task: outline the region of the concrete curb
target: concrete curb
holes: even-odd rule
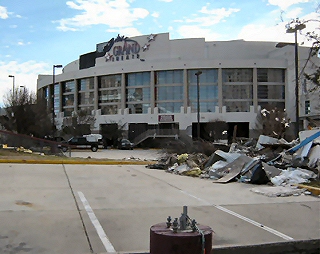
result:
[[[0,159],[0,163],[6,163],[27,164],[62,164],[91,165],[148,165],[156,162],[148,161],[140,161],[120,160],[104,160],[100,161],[96,160],[89,161],[91,160],[43,160],[23,159]]]
[[[213,248],[211,254],[229,254],[233,253],[240,254],[257,254],[255,253],[264,254],[306,254],[304,253],[313,254],[320,254],[320,239],[313,239],[311,240],[303,240],[293,241],[274,243],[270,243],[257,245],[237,246],[229,247]]]
[[[305,253],[312,254],[320,254],[320,239],[312,239],[310,240],[303,240],[284,242],[274,243],[270,243],[254,245],[237,246],[223,247],[217,247],[213,246],[211,254],[266,254],[307,254]],[[131,253],[123,252],[118,253],[125,254],[151,254],[148,252],[129,252]]]
[[[306,185],[302,184],[299,184],[297,185],[299,189],[300,188],[306,189],[312,193],[314,195],[319,196],[320,194],[320,188]]]

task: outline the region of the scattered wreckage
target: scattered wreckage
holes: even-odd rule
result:
[[[300,143],[296,139],[290,143],[283,139],[278,139],[261,135],[256,143],[251,141],[244,144],[232,143],[228,152],[216,150],[210,157],[200,153],[194,154],[168,154],[159,159],[158,163],[146,165],[147,168],[161,169],[171,173],[188,176],[199,177],[213,180],[213,183],[226,183],[237,180],[238,182],[262,185],[265,184],[271,185],[265,188],[261,187],[251,189],[256,193],[263,194],[269,196],[277,196],[300,195],[301,193],[310,194],[305,189],[297,188],[297,184],[306,183],[313,179],[319,179],[320,173],[320,129],[300,131],[299,136]]]

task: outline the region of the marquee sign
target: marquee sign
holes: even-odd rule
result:
[[[133,40],[127,37],[118,35],[116,38],[111,38],[108,42],[97,44],[96,50],[98,58],[103,56],[106,60],[106,62],[110,62],[127,60],[134,59],[140,59],[140,51],[144,51],[149,50],[150,42],[155,41],[156,35],[151,34],[147,38],[147,42],[141,47],[139,43],[135,40]]]
[[[158,122],[174,122],[174,115],[158,115]]]

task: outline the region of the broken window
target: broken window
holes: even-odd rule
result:
[[[222,69],[223,81],[223,86],[222,90],[223,104],[226,108],[227,112],[246,112],[250,111],[250,106],[253,105],[253,69]]]

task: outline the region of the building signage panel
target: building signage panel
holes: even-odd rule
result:
[[[157,36],[152,34],[147,37],[147,43],[141,47],[138,42],[127,37],[118,35],[116,38],[112,38],[107,42],[101,43],[96,45],[96,53],[97,57],[104,57],[107,63],[108,62],[121,61],[125,60],[136,59],[140,59],[140,50],[142,49],[143,52],[149,49],[150,45],[150,42],[154,41]]]
[[[159,115],[158,118],[158,122],[174,122],[174,115]]]

